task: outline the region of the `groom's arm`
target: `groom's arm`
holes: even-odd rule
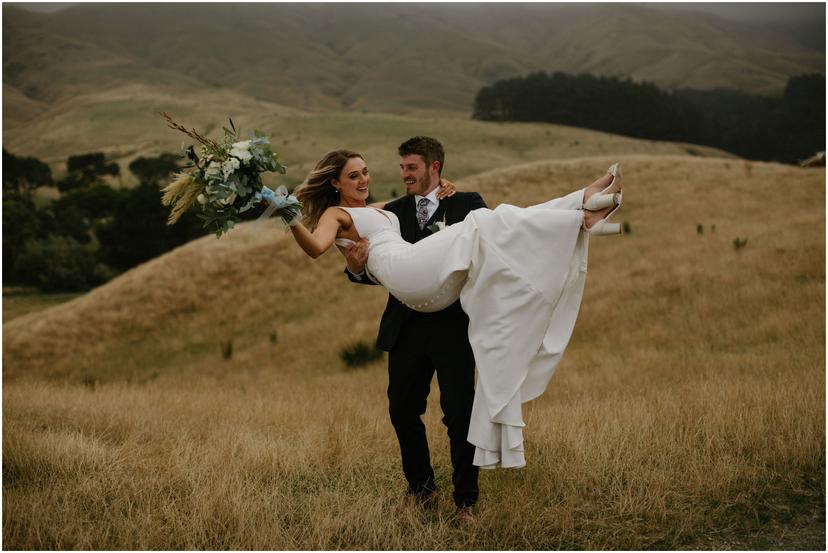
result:
[[[485,202],[479,193],[475,192],[470,192],[469,195],[470,196],[469,201],[470,206],[469,211],[472,211],[476,209],[483,208],[488,208]]]
[[[346,267],[344,272],[351,282],[363,284],[368,284],[372,285],[377,284],[367,277],[365,270],[365,265],[367,261],[368,251],[368,245],[367,240],[363,239],[353,245],[345,249],[344,254],[346,258]]]
[[[487,205],[479,193],[475,192],[457,192],[453,198],[459,201],[454,209],[455,214],[460,215],[459,220],[461,220],[471,211],[481,208],[487,208]]]

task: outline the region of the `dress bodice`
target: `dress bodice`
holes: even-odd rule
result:
[[[341,209],[345,210],[352,218],[357,234],[362,238],[366,238],[370,240],[375,235],[383,231],[390,231],[399,235],[400,233],[400,225],[397,216],[393,213],[375,208],[371,207],[359,208],[341,207],[337,206]],[[337,244],[347,241],[349,246],[353,241],[346,239],[337,239]]]
[[[376,280],[372,273],[372,257],[370,252],[375,252],[377,247],[392,243],[399,244],[407,244],[401,237],[399,220],[395,214],[390,212],[371,207],[357,208],[336,206],[347,212],[351,217],[356,231],[360,238],[369,239],[369,259],[366,270],[372,280]],[[336,238],[335,243],[339,248],[341,253],[345,255],[344,249],[354,244],[354,241],[346,238]]]

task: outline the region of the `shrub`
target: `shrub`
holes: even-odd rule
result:
[[[359,341],[343,348],[340,352],[340,358],[345,362],[346,366],[353,368],[367,365],[381,358],[384,353],[375,347],[369,345],[363,341]]]
[[[33,157],[18,157],[4,149],[2,151],[3,171],[2,180],[4,197],[14,195],[31,200],[33,190],[41,186],[53,186],[53,181],[50,167],[45,163]]]
[[[2,235],[3,250],[2,254],[4,270],[3,281],[13,281],[17,279],[13,269],[18,258],[23,251],[23,245],[28,241],[41,236],[41,221],[38,213],[33,203],[26,199],[10,195],[3,198]]]
[[[146,158],[140,157],[131,162],[128,167],[131,172],[136,175],[141,183],[158,185],[170,177],[170,175],[180,169],[179,162],[182,156],[169,153],[164,153],[158,156]]]
[[[233,340],[229,340],[227,341],[220,341],[220,346],[222,357],[223,359],[227,360],[231,358],[233,354]]]
[[[120,172],[119,166],[115,163],[107,163],[105,154],[98,152],[86,154],[70,156],[67,161],[67,174],[64,178],[57,182],[57,186],[60,191],[64,192],[85,187],[98,181],[102,176],[107,175],[119,176]]]
[[[120,194],[113,211],[113,216],[102,221],[94,228],[101,247],[101,260],[118,269],[128,269],[162,254],[206,233],[193,213],[186,213],[176,225],[167,226],[168,210],[161,205],[161,192],[155,184],[141,184]]]
[[[80,244],[72,238],[50,236],[43,239],[35,239],[27,242],[14,267],[14,271],[22,283],[33,285],[47,292],[59,292],[84,291],[98,283],[95,253],[92,247]]]
[[[71,190],[62,194],[60,198],[54,202],[53,207],[56,213],[63,209],[74,208],[90,221],[99,219],[113,215],[117,203],[122,193],[103,183],[94,183],[86,187]]]

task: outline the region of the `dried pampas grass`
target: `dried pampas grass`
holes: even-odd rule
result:
[[[175,179],[163,189],[162,204],[166,206],[172,206],[172,208],[167,224],[172,225],[196,202],[198,195],[203,192],[205,185],[197,183],[190,173],[183,172],[176,175]]]

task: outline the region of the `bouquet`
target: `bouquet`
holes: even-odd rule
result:
[[[191,163],[175,176],[173,181],[163,189],[162,204],[172,207],[167,224],[174,224],[184,212],[197,203],[202,211],[196,215],[204,221],[204,228],[210,228],[219,238],[241,220],[241,214],[255,206],[259,202],[266,201],[269,205],[260,218],[268,217],[275,211],[288,225],[300,217],[302,205],[295,197],[289,195],[284,185],[274,191],[262,185],[261,174],[265,172],[286,173],[286,166],[279,161],[277,154],[272,151],[268,137],[257,131],[250,132],[247,140],[241,140],[232,119],[228,120],[231,128],[223,127],[224,137],[220,143],[202,136],[194,129],[188,130],[174,121],[168,113],[161,113],[170,128],[180,131],[200,143],[200,158],[196,153],[192,145],[185,152]]]

